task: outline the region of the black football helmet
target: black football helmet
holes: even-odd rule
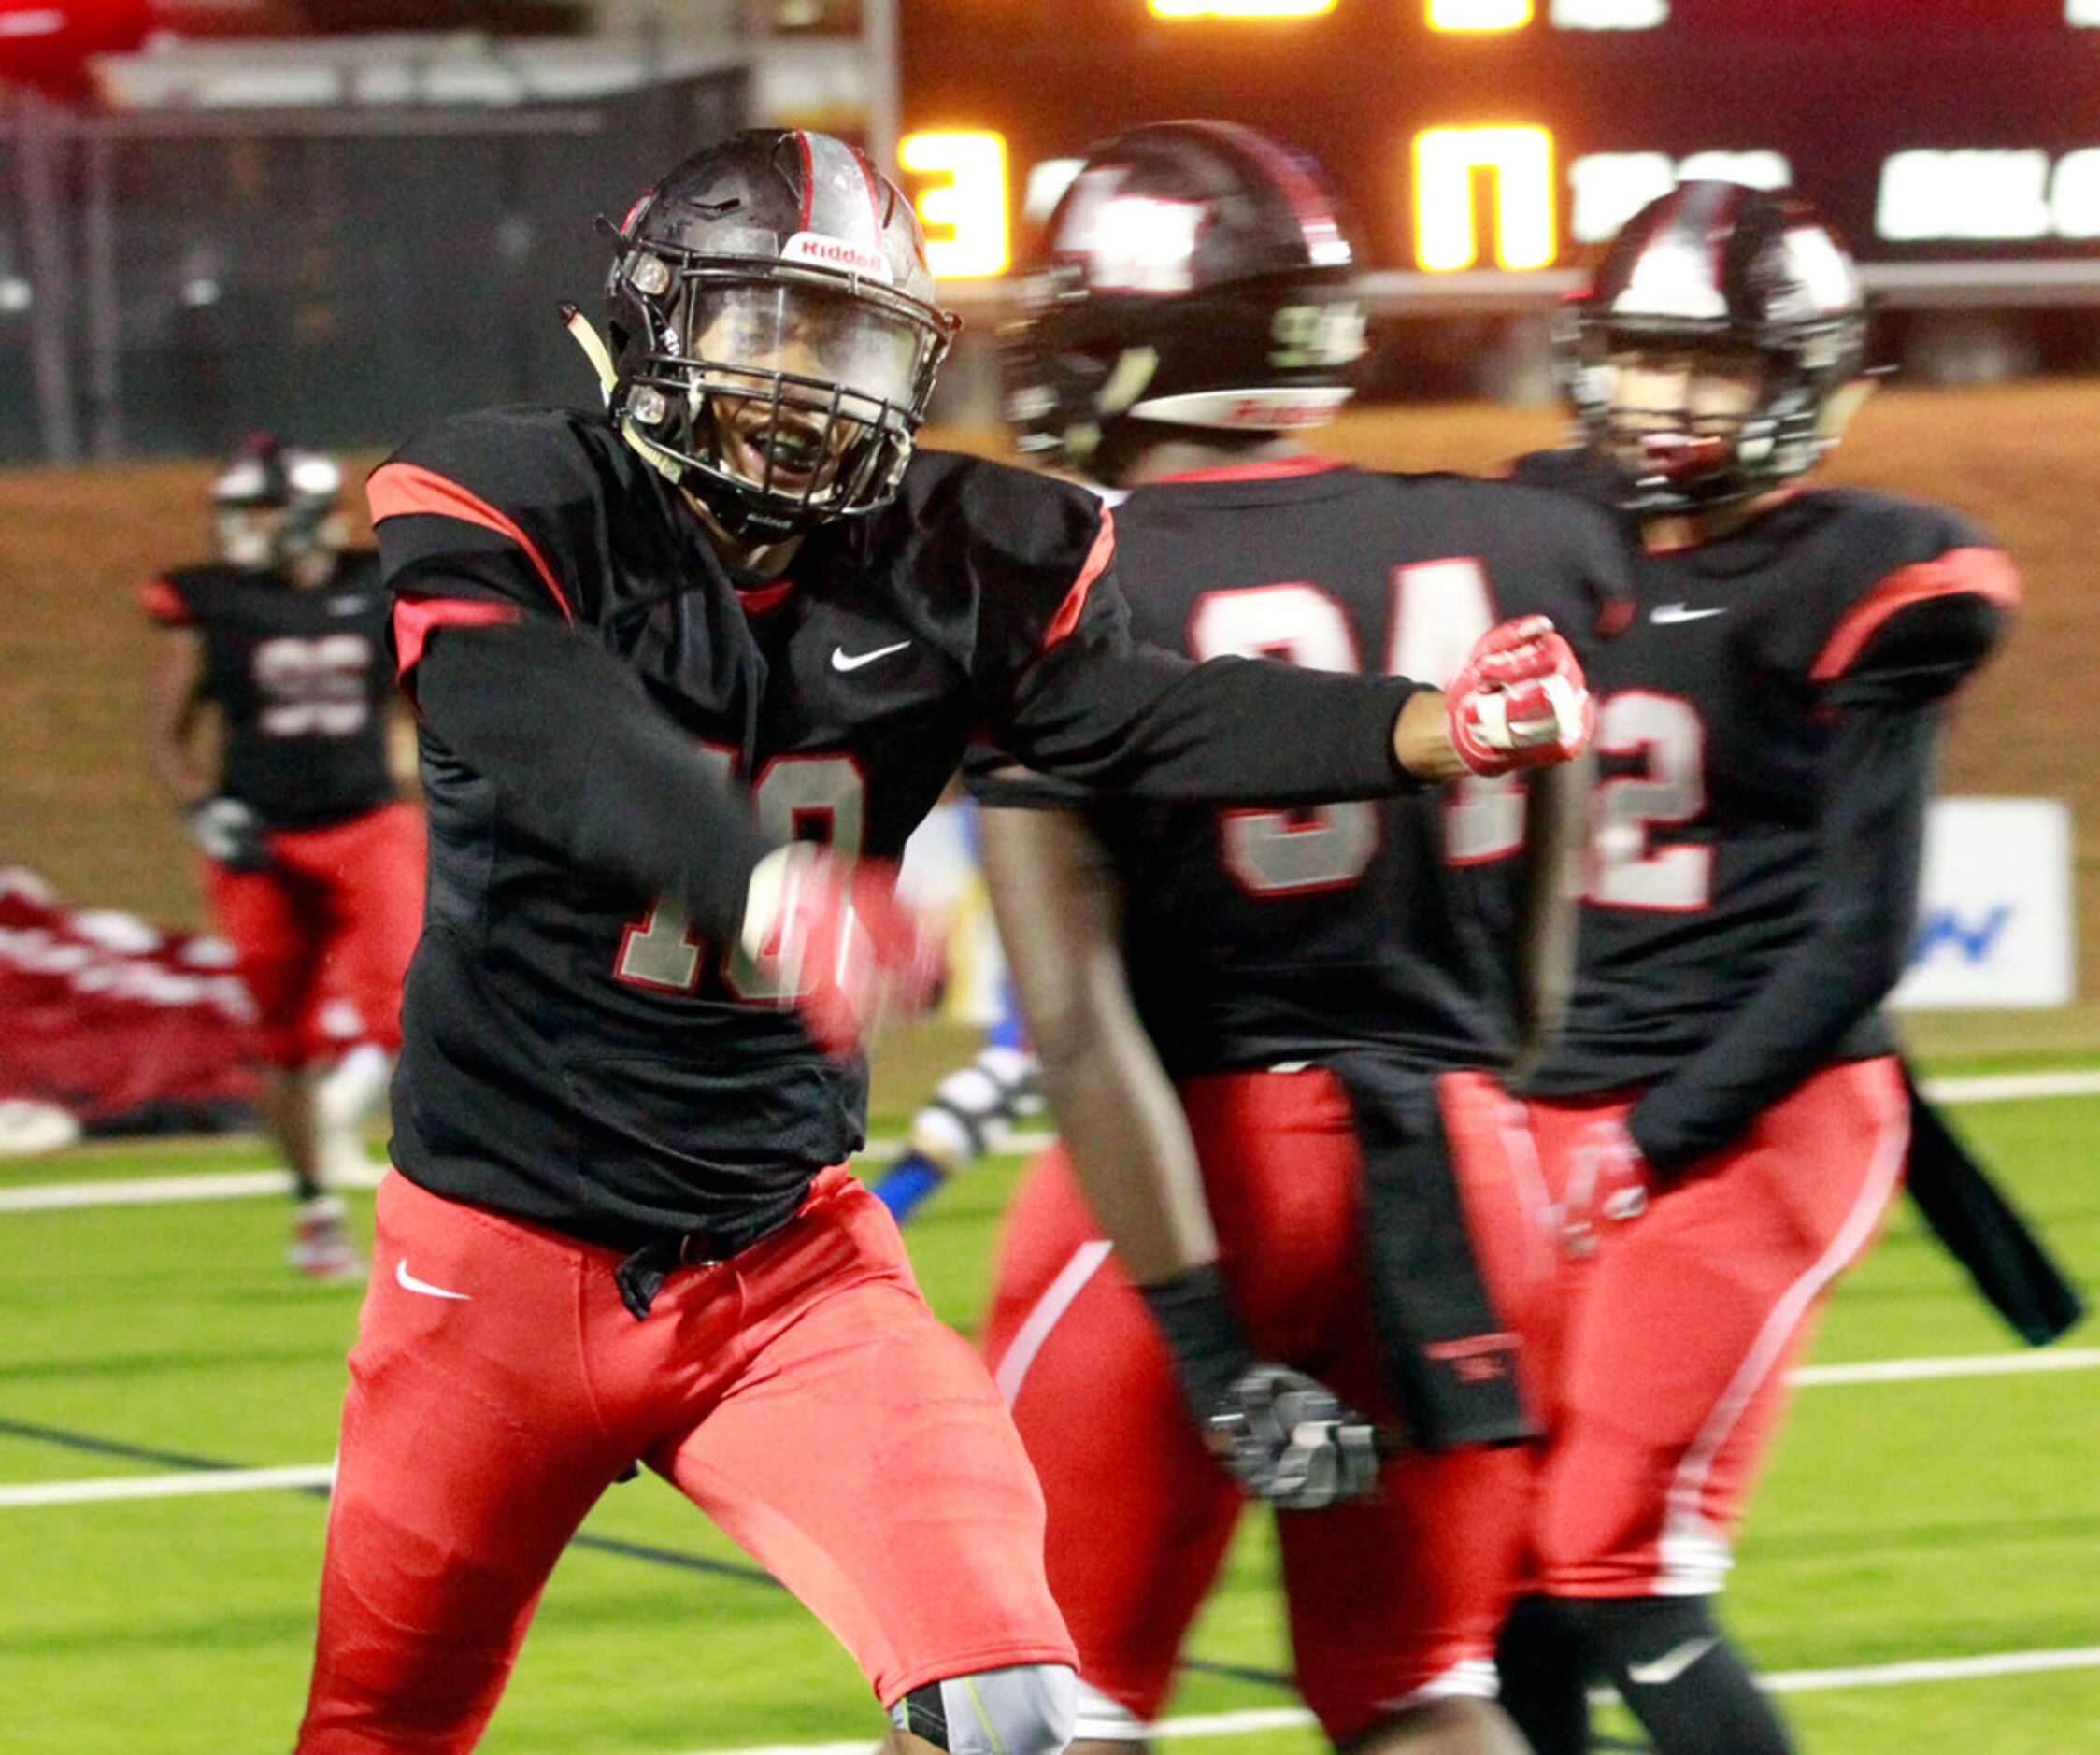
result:
[[[260,432],[250,435],[215,475],[208,492],[215,535],[221,559],[228,564],[251,568],[275,567],[320,549],[336,546],[336,520],[341,509],[342,472],[334,459],[322,453],[288,446],[275,433]]]
[[[645,459],[697,494],[733,535],[762,540],[877,508],[894,494],[958,320],[937,307],[919,222],[908,201],[853,147],[823,134],[752,129],[688,157],[638,200],[620,227],[606,291],[611,361],[610,417]]]
[[[1810,470],[1835,440],[1823,429],[1826,409],[1836,392],[1864,369],[1867,324],[1864,292],[1851,255],[1838,235],[1798,198],[1727,182],[1695,180],[1681,184],[1637,213],[1612,241],[1590,288],[1574,302],[1562,341],[1563,381],[1589,442],[1624,479],[1621,504],[1636,512],[1692,510],[1739,502]],[[1618,359],[1658,352],[1755,364],[1760,388],[1753,407],[1742,416],[1695,415],[1690,408],[1632,409],[1616,393]]]
[[[1353,292],[1354,250],[1322,174],[1312,161],[1236,123],[1182,120],[1138,127],[1093,148],[1056,207],[1022,272],[1020,313],[1002,333],[1007,416],[1023,450],[1059,453],[1073,465],[1093,465],[1104,439],[1134,421],[1241,433],[1277,433],[1327,422],[1351,393],[1352,367],[1364,350],[1364,314]]]

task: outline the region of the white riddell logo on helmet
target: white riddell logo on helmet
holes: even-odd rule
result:
[[[847,270],[888,283],[892,278],[889,264],[880,252],[834,237],[802,232],[790,238],[780,253],[785,262],[805,262],[826,267]]]

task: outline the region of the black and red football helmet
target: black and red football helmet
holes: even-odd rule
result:
[[[853,147],[821,133],[768,129],[743,132],[688,157],[642,196],[619,228],[606,291],[613,380],[608,391],[609,415],[645,459],[699,496],[721,523],[737,536],[764,540],[876,509],[895,494],[957,320],[937,307],[920,226],[908,200]]]
[[[1864,368],[1867,316],[1860,277],[1847,245],[1804,201],[1789,195],[1722,181],[1691,180],[1636,213],[1612,241],[1589,288],[1574,301],[1560,342],[1564,385],[1590,446],[1621,476],[1621,505],[1635,512],[1692,510],[1740,502],[1810,470],[1836,440],[1825,427],[1831,399]],[[1689,408],[1632,408],[1619,392],[1619,362],[1664,356],[1754,368],[1758,390],[1748,411],[1721,417]]]
[[[340,546],[343,478],[339,464],[327,454],[289,445],[274,433],[260,431],[249,435],[215,474],[208,492],[215,540],[223,563],[248,568],[276,567],[321,549]]]
[[[1141,126],[1094,147],[1055,207],[1021,272],[1021,312],[1003,331],[1006,410],[1020,448],[1099,471],[1104,440],[1114,441],[1129,422],[1163,423],[1216,432],[1271,434],[1325,423],[1350,395],[1353,367],[1364,350],[1364,316],[1352,288],[1356,253],[1324,176],[1311,160],[1240,125],[1207,121],[1177,121]]]

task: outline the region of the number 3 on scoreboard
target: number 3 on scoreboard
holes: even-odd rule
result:
[[[1307,810],[1230,810],[1221,813],[1223,861],[1237,881],[1253,895],[1293,895],[1345,887],[1361,878],[1379,844],[1378,806],[1350,801]],[[1265,656],[1325,671],[1357,674],[1363,668],[1350,617],[1334,596],[1309,581],[1216,591],[1200,597],[1191,621],[1190,646],[1195,658]],[[1477,559],[1451,559],[1398,566],[1392,573],[1387,673],[1445,681],[1461,667],[1472,646],[1495,621],[1487,578]],[[1513,854],[1523,843],[1524,798],[1520,784],[1509,778],[1471,778],[1448,789],[1445,814],[1447,857],[1454,863],[1478,863]]]

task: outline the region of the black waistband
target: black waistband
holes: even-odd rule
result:
[[[673,1233],[655,1237],[627,1254],[615,1267],[614,1276],[623,1304],[637,1321],[646,1319],[666,1278],[680,1267],[710,1267],[728,1261],[783,1228],[800,1213],[800,1201],[781,1212],[767,1212],[742,1223]]]

